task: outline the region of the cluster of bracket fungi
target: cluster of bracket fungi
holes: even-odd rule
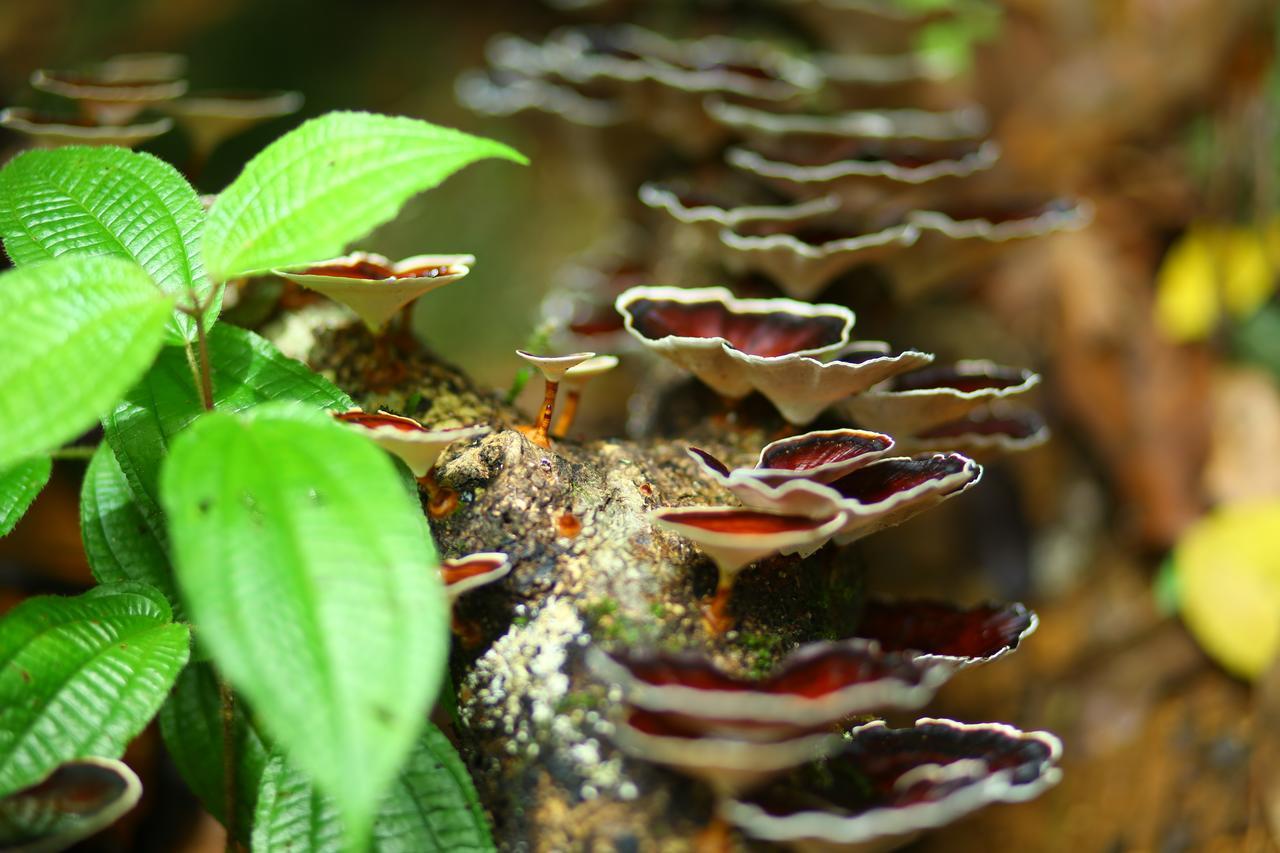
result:
[[[223,90],[189,92],[186,79],[187,61],[184,56],[165,52],[118,55],[90,68],[64,70],[42,69],[34,72],[29,82],[34,90],[57,97],[63,105],[49,110],[15,106],[0,111],[0,125],[23,134],[37,147],[57,147],[65,145],[108,145],[132,148],[167,133],[177,124],[183,129],[190,147],[189,172],[198,171],[214,149],[227,139],[265,121],[293,114],[303,105],[300,92]]]
[[[735,430],[748,395],[764,396],[788,425],[748,468],[689,446],[696,468],[738,504],[663,507],[651,512],[651,525],[691,541],[716,565],[720,583],[702,612],[710,637],[733,638],[732,592],[738,572],[776,554],[804,557],[904,521],[979,483],[982,458],[1029,449],[1048,438],[1045,422],[1021,397],[1040,381],[1034,371],[974,359],[940,365],[926,352],[851,337],[855,314],[846,305],[816,301],[869,279],[890,283],[893,298],[908,303],[974,273],[1011,243],[1083,226],[1092,217],[1088,202],[998,189],[999,146],[988,138],[982,109],[940,97],[932,73],[904,50],[925,18],[885,0],[792,0],[783,10],[818,21],[828,48],[803,55],[765,43],[717,35],[679,39],[631,25],[567,26],[538,41],[500,35],[488,47],[489,69],[463,74],[456,89],[462,103],[485,115],[528,115],[600,152],[623,196],[623,210],[649,225],[640,239],[584,264],[545,304],[558,352],[520,355],[542,370],[547,382],[544,408],[527,435],[547,449],[557,388],[579,369],[588,377],[618,365],[593,350],[617,351],[629,360],[665,360],[704,384],[724,406],[701,414]],[[1009,653],[1036,628],[1036,616],[1021,605],[952,606],[941,602],[871,600],[853,637],[802,644],[762,675],[737,673],[708,651],[591,647],[588,672],[621,700],[611,739],[626,754],[706,782],[718,802],[713,830],[802,849],[886,850],[992,802],[1028,800],[1057,781],[1060,744],[1047,733],[929,719],[896,729],[870,716],[920,708],[953,672]],[[654,282],[714,277],[731,287],[655,287]],[[655,180],[645,170],[676,160],[684,172]]]
[[[973,272],[1011,243],[1083,225],[1092,215],[1085,201],[1004,193],[982,180],[999,166],[999,147],[986,138],[983,111],[969,104],[938,104],[933,75],[900,48],[921,20],[887,0],[788,0],[782,10],[818,21],[828,49],[805,54],[721,35],[676,39],[631,25],[569,27],[536,42],[505,35],[491,42],[488,69],[460,77],[456,91],[468,107],[492,115],[530,114],[599,147],[646,236],[592,263],[545,303],[557,351],[517,354],[545,377],[544,400],[524,437],[548,453],[569,436],[585,384],[621,363],[667,364],[710,389],[711,407],[692,413],[731,432],[751,418],[743,402],[754,394],[767,400],[787,426],[746,465],[688,446],[695,471],[737,504],[662,507],[650,513],[650,526],[690,541],[714,564],[720,581],[701,613],[706,637],[731,645],[735,639],[734,581],[743,570],[781,554],[801,573],[807,557],[903,522],[979,483],[982,458],[1031,448],[1047,439],[1046,423],[1020,399],[1040,381],[1035,372],[976,359],[939,364],[931,353],[853,337],[854,310],[838,301],[862,280],[888,281],[897,300],[914,300]],[[920,709],[953,673],[1013,651],[1037,626],[1036,616],[1018,603],[959,607],[940,602],[869,600],[852,636],[802,644],[761,672],[743,673],[709,650],[589,645],[587,676],[620,700],[608,732],[621,752],[706,783],[715,798],[715,819],[699,840],[713,847],[729,844],[728,835],[806,850],[886,850],[991,803],[1027,800],[1057,782],[1060,745],[1050,734],[930,718],[896,729],[873,716]],[[0,120],[46,144],[134,144],[169,129],[170,119],[130,124],[147,107],[187,123],[199,159],[230,131],[298,107],[286,93],[255,99],[186,98],[182,63],[165,56],[119,57],[86,74],[36,73],[35,87],[77,100],[80,117],[52,120],[29,111],[7,109]],[[363,378],[368,389],[390,388],[410,379],[402,355],[413,348],[407,314],[415,299],[469,274],[471,255],[421,255],[398,261],[358,251],[274,272],[295,285],[350,307],[373,335],[373,361]],[[426,494],[428,515],[443,520],[459,509],[458,497],[433,471],[449,445],[477,442],[500,427],[485,423],[443,428],[390,412],[355,410],[334,415],[403,460]],[[506,553],[483,552],[444,561],[440,568],[449,598],[508,577],[516,566]],[[684,173],[652,180],[651,163],[683,160]],[[704,281],[713,276],[731,287],[655,287],[660,280]]]

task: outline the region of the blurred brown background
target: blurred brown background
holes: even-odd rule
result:
[[[1007,182],[1090,197],[1098,209],[1092,227],[1020,247],[975,277],[859,332],[957,357],[983,356],[1036,368],[1046,377],[1041,403],[1057,435],[1047,447],[993,464],[982,486],[925,520],[874,537],[863,550],[875,591],[933,594],[957,601],[1020,597],[1040,612],[1041,628],[1016,655],[952,681],[929,713],[1053,730],[1067,743],[1064,783],[1036,803],[996,809],[917,843],[916,850],[1190,851],[1275,850],[1280,826],[1280,677],[1274,669],[1252,685],[1219,669],[1155,592],[1160,563],[1190,525],[1208,509],[1242,495],[1280,499],[1280,396],[1275,373],[1241,356],[1228,323],[1199,341],[1173,341],[1156,322],[1157,277],[1168,252],[1194,223],[1266,224],[1276,211],[1276,95],[1269,87],[1276,40],[1274,0],[1007,0],[999,34],[978,48],[973,71],[949,85],[986,107],[1004,151]],[[304,113],[257,128],[220,148],[199,179],[201,191],[215,192],[265,143],[303,117],[342,107],[407,114],[504,140],[531,157],[530,168],[470,168],[420,199],[362,246],[394,257],[425,252],[472,252],[479,262],[465,282],[422,300],[415,321],[428,343],[493,388],[507,388],[517,368],[511,355],[539,324],[538,306],[571,258],[616,233],[627,204],[606,179],[610,163],[587,164],[546,121],[480,118],[457,105],[453,87],[458,72],[483,65],[486,40],[508,30],[536,37],[575,18],[531,0],[467,3],[210,0],[8,0],[0,5],[0,100],[5,105],[39,102],[25,83],[33,68],[80,65],[123,52],[162,50],[188,55],[192,88],[288,88],[306,94]],[[61,462],[55,480],[19,529],[0,543],[0,590],[10,600],[36,591],[72,590],[88,583],[74,509],[81,467]],[[685,31],[764,32],[780,27],[792,41],[805,35],[764,0],[756,4],[637,3],[622,16]],[[175,788],[149,788],[147,850],[193,845],[194,805]],[[586,429],[622,430],[621,399],[590,401]],[[185,143],[175,132],[143,148],[181,164]],[[155,743],[143,742],[138,755],[162,772]],[[7,132],[0,140],[6,156],[22,142]],[[129,844],[128,827],[101,844]]]

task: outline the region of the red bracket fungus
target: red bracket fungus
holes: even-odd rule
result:
[[[731,484],[746,478],[772,487],[800,479],[821,483],[830,482],[886,455],[894,445],[893,439],[886,434],[854,429],[839,429],[824,431],[814,431],[774,441],[763,448],[753,468],[731,469],[707,451],[692,447],[687,450],[704,471],[732,490]]]
[[[948,498],[959,494],[981,479],[982,467],[971,459],[956,453],[873,459],[833,479],[825,480],[796,477],[780,478],[773,474],[753,474],[754,469],[729,469],[709,454],[694,449],[693,456],[704,473],[728,489],[746,505],[763,512],[804,515],[817,519],[827,519],[837,515],[843,522],[833,539],[841,545],[902,522]]]
[[[49,115],[18,107],[11,107],[0,111],[0,125],[25,135],[38,147],[54,148],[66,145],[113,145],[128,148],[134,147],[169,131],[174,123],[167,118],[129,125],[100,125],[89,120]]]
[[[704,781],[721,797],[728,797],[757,786],[778,774],[830,754],[839,745],[839,736],[829,733],[812,733],[775,741],[756,741],[727,737],[717,737],[694,733],[671,722],[666,715],[633,709],[616,726],[612,739],[618,747],[633,757],[665,766],[683,774]]]
[[[799,515],[788,515],[736,507],[685,507],[657,509],[650,516],[655,525],[685,537],[698,544],[717,566],[719,579],[716,594],[704,613],[711,629],[718,633],[727,629],[731,621],[726,611],[735,576],[747,565],[774,554],[810,554],[822,547],[846,523],[843,515],[837,512],[825,519]]]
[[[439,571],[450,603],[455,602],[459,596],[474,589],[497,581],[509,574],[511,567],[508,555],[496,552],[481,552],[454,559],[441,560]]]
[[[400,458],[418,479],[426,477],[444,450],[453,442],[469,440],[491,433],[492,427],[480,424],[456,428],[432,429],[411,418],[396,415],[382,411],[371,414],[355,408],[347,412],[334,413],[335,419],[351,426],[364,434],[385,450]]]
[[[63,850],[109,826],[135,807],[142,795],[142,785],[133,770],[122,761],[103,758],[87,757],[63,763],[37,784],[10,794],[0,800],[0,813],[5,817],[0,823],[0,842],[6,850],[31,852]]]
[[[1049,429],[1043,417],[1033,410],[1018,406],[1002,406],[997,404],[985,407],[961,418],[931,427],[912,436],[904,437],[902,444],[914,450],[956,450],[972,456],[984,457],[1027,450],[1043,444],[1049,437]]]
[[[566,397],[564,407],[556,421],[554,431],[555,437],[564,437],[571,428],[577,412],[585,386],[593,379],[616,368],[619,362],[617,357],[609,355],[590,358],[568,369],[560,382],[566,388]]]
[[[545,382],[544,400],[534,425],[517,429],[534,444],[545,449],[551,448],[549,433],[559,385],[569,370],[596,357],[594,352],[582,352],[559,356],[540,356],[521,350],[516,350],[517,355],[538,369],[543,375]]]
[[[100,63],[95,70],[95,76],[101,81],[172,80],[182,77],[187,71],[188,61],[186,55],[164,52],[144,52],[142,53],[118,54]]]
[[[719,236],[726,265],[735,270],[761,272],[777,283],[783,292],[796,299],[814,298],[837,276],[859,265],[875,262],[914,245],[919,237],[918,227],[900,220],[864,227],[850,221],[849,216],[833,216],[823,211],[806,215],[783,218],[755,218],[735,223],[721,230]]]
[[[1024,394],[1039,384],[1040,376],[1030,370],[1001,366],[985,360],[967,360],[948,365],[937,365],[895,377],[881,386],[850,398],[840,405],[841,412],[859,425],[880,429],[895,435],[915,435],[937,426],[963,418],[995,402]]]
[[[909,652],[916,661],[942,662],[961,667],[990,662],[1011,652],[1038,628],[1038,616],[1021,604],[985,604],[964,608],[947,603],[930,601],[895,601],[871,600],[867,605],[858,625],[858,636],[875,641],[885,650]]]
[[[855,728],[840,754],[825,761],[820,770],[807,768],[748,797],[721,801],[720,815],[750,837],[805,850],[856,851],[888,850],[909,842],[921,832],[943,826],[992,803],[1028,801],[1057,783],[1062,772],[1056,766],[1061,754],[1061,742],[1047,732],[1026,732],[1001,724],[966,725],[948,720],[923,718],[912,728],[890,729],[881,721]]]
[[[98,124],[111,125],[126,125],[145,108],[181,96],[187,89],[187,81],[173,78],[149,79],[123,79],[116,74],[104,75],[97,72],[81,73],[41,69],[31,74],[30,85],[35,89],[75,100],[86,116]]]
[[[357,252],[350,255],[285,269],[276,269],[273,273],[319,293],[352,309],[374,333],[379,333],[393,316],[422,295],[466,276],[475,260],[473,255],[419,255],[393,263],[384,256],[371,253]]]
[[[465,72],[455,81],[455,93],[460,103],[478,114],[499,117],[505,117],[528,111],[544,113],[567,121],[571,124],[594,128],[613,127],[628,119],[628,111],[614,99],[591,97],[563,84],[559,84],[547,79],[500,68],[491,70]]]
[[[910,358],[864,366],[842,361],[823,362],[819,358],[834,356],[846,347],[855,316],[848,309],[833,305],[814,305],[789,299],[736,299],[724,288],[633,287],[617,299],[617,310],[625,317],[627,330],[646,347],[683,367],[723,397],[735,401],[755,390],[766,396],[789,422],[803,426],[836,401],[867,389],[898,369],[907,370],[921,362]]]
[[[766,677],[755,679],[737,677],[724,672],[703,654],[616,650],[611,656],[594,648],[587,661],[598,678],[621,688],[625,704],[661,716],[671,725],[691,733],[753,741],[773,741],[826,730],[851,717],[880,711],[916,709],[928,702],[952,673],[949,666],[915,660],[911,655],[885,651],[875,642],[850,640],[806,644],[780,661]]]

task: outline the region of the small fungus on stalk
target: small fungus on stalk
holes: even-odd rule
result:
[[[163,104],[162,109],[177,120],[190,136],[195,163],[202,164],[221,142],[259,123],[295,113],[303,104],[303,95],[293,91],[256,92],[250,91],[211,91],[192,94]]]
[[[569,370],[596,357],[596,353],[588,352],[575,353],[561,356],[540,356],[517,349],[517,355],[537,368],[543,375],[545,382],[544,399],[535,423],[531,426],[516,428],[534,444],[545,449],[551,448],[549,433],[559,385]]]
[[[508,555],[496,552],[482,552],[468,555],[460,558],[442,560],[439,569],[450,604],[463,594],[477,588],[499,580],[509,574],[511,567]]]
[[[553,434],[558,438],[564,437],[572,426],[580,403],[583,390],[590,380],[614,369],[619,363],[617,356],[605,355],[591,358],[572,367],[565,372],[562,381],[566,391],[565,403],[560,415],[556,420]]]

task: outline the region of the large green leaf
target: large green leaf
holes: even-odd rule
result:
[[[160,348],[171,303],[138,265],[110,257],[68,257],[0,274],[0,442],[0,468],[53,449],[82,433],[112,408],[145,371]]]
[[[211,665],[193,662],[182,672],[166,704],[161,708],[158,719],[167,750],[182,776],[210,813],[225,823],[223,775],[223,736],[219,687]],[[241,702],[236,702],[233,727],[236,785],[237,839],[248,842],[263,770],[270,756],[260,736],[248,718]]]
[[[120,148],[71,146],[52,150],[33,150],[18,155],[0,171],[0,231],[8,254],[18,266],[49,260],[70,253],[114,256],[134,261],[146,270],[162,290],[174,296],[179,305],[192,305],[208,296],[212,285],[203,268],[200,249],[205,213],[194,190],[172,166],[150,155]],[[171,343],[195,340],[194,322],[189,316],[175,312],[168,323]],[[216,308],[209,313],[210,322],[216,315]]]
[[[0,796],[33,784],[64,762],[86,756],[117,757],[156,712],[188,658],[189,634],[186,626],[173,623],[169,606],[160,593],[140,585],[101,586],[76,598],[49,596],[25,600],[0,621]]]
[[[219,195],[209,214],[204,251],[208,268],[218,281],[338,255],[346,245],[393,218],[407,199],[440,183],[452,173],[477,160],[494,157],[525,163],[522,155],[499,143],[413,119],[355,112],[333,112],[307,122],[272,143],[249,162],[239,177]]]
[[[149,525],[109,445],[103,443],[95,452],[86,471],[81,490],[80,517],[82,540],[93,575],[101,583],[134,581],[149,584],[164,593],[178,618],[182,618],[182,607],[177,595],[166,546]]]
[[[204,412],[184,351],[168,347],[148,373],[104,421],[106,436],[127,479],[139,506],[155,533],[163,542],[164,528],[158,505],[158,481],[161,462],[173,437]],[[271,343],[252,332],[222,323],[212,330],[208,339],[215,407],[224,411],[238,411],[271,400],[294,400],[323,408],[346,409],[355,405],[350,397],[303,364],[280,353]]]
[[[161,496],[170,525],[179,589],[217,667],[247,701],[263,729],[297,766],[338,802],[352,840],[364,838],[377,803],[411,748],[438,688],[449,640],[447,606],[435,569],[436,557],[420,506],[404,490],[390,460],[375,445],[314,410],[277,403],[240,416],[218,412],[203,417],[175,441],[162,473]]]
[[[428,723],[394,785],[383,798],[372,828],[372,849],[381,853],[430,853],[436,851],[475,853],[494,850],[486,819],[464,765],[443,733]],[[340,816],[331,799],[316,791],[305,776],[292,769],[282,756],[274,756],[264,772],[254,823],[253,844],[254,851],[290,850],[299,853],[343,853]]]
[[[41,456],[18,463],[0,472],[0,536],[7,535],[22,517],[49,479],[52,467],[50,457]]]

